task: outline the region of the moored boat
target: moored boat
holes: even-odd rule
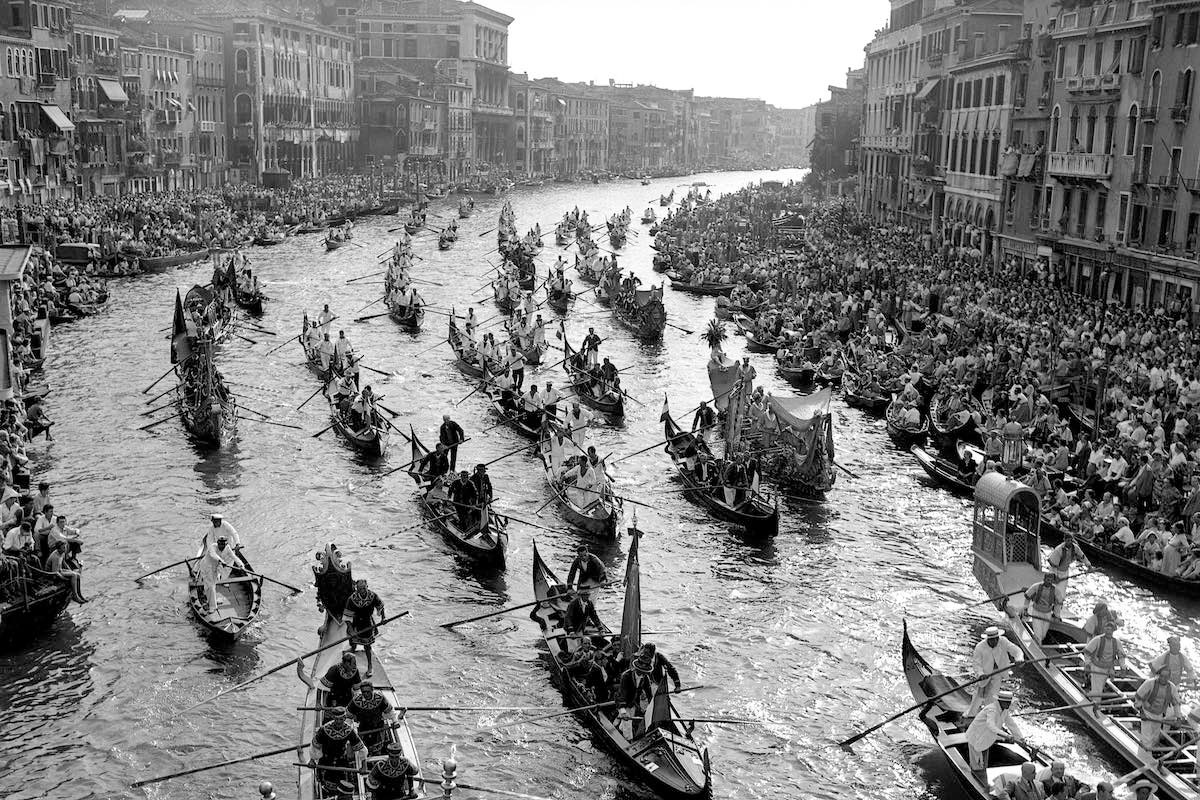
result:
[[[871,392],[868,383],[864,382],[859,374],[849,371],[844,371],[842,379],[842,395],[845,402],[849,405],[879,416],[884,415],[890,402],[890,396]]]
[[[171,268],[187,265],[195,262],[208,259],[210,252],[207,248],[198,250],[182,252],[171,255],[141,258],[135,253],[129,253],[123,254],[128,258],[139,258],[138,265],[143,272],[158,273],[164,272]]]

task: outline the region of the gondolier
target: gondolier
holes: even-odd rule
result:
[[[239,565],[232,548],[228,546],[228,539],[224,536],[217,536],[214,542],[206,535],[207,545],[197,567],[197,572],[203,586],[204,593],[205,611],[211,615],[218,613],[218,599],[216,586],[221,577],[221,569],[223,565],[231,570]]]
[[[371,680],[363,680],[358,686],[359,691],[346,706],[347,715],[356,722],[356,727],[363,739],[371,755],[381,755],[384,746],[389,740],[385,726],[391,724],[396,716],[396,712],[386,697],[381,692],[376,692]]]
[[[601,339],[595,332],[593,327],[589,327],[587,336],[583,339],[581,346],[581,350],[584,357],[585,366],[589,368],[597,366],[599,361],[598,351],[601,343]]]
[[[240,550],[242,546],[239,535],[235,528],[226,520],[221,513],[214,513],[210,515],[212,526],[212,531],[206,531],[205,537],[209,543],[215,541],[221,537],[225,537],[231,543],[234,550]]]
[[[342,706],[335,706],[326,710],[326,722],[317,730],[312,739],[309,765],[318,767],[315,777],[328,797],[340,797],[345,794],[341,786],[344,774],[340,771],[323,770],[319,767],[352,767],[361,769],[368,752],[360,736],[346,720],[346,709]]]
[[[356,657],[352,651],[347,650],[342,652],[340,662],[331,666],[320,679],[320,683],[326,694],[326,706],[341,706],[344,714],[344,708],[351,700],[353,696],[353,690],[362,682],[362,676],[358,669]]]
[[[965,734],[968,746],[970,768],[977,773],[985,773],[988,762],[988,751],[997,741],[1014,741],[1022,738],[1021,731],[1011,716],[1014,697],[1011,691],[1003,690],[998,693],[995,701],[984,707],[968,727]]]
[[[471,527],[478,502],[478,495],[475,485],[471,480],[468,471],[462,470],[448,488],[448,498],[454,505],[459,527],[465,530]]]
[[[1082,552],[1076,543],[1073,536],[1069,534],[1046,556],[1046,565],[1058,580],[1058,592],[1061,598],[1065,596],[1072,566],[1077,563],[1086,568],[1091,568],[1092,564]]]
[[[1159,743],[1165,722],[1182,720],[1178,688],[1168,679],[1168,669],[1165,665],[1152,677],[1144,681],[1135,693],[1133,702],[1139,712],[1141,741],[1142,747],[1147,751],[1151,751]]]
[[[1058,592],[1055,574],[1048,572],[1043,575],[1043,581],[1029,587],[1025,593],[1026,605],[1022,613],[1028,617],[1030,627],[1038,643],[1043,641],[1053,619],[1057,617],[1062,605],[1062,599]]]
[[[585,589],[593,589],[607,582],[607,570],[600,558],[589,552],[585,543],[577,546],[577,554],[570,567],[567,579],[568,588],[581,591]]]
[[[1019,646],[1004,637],[999,627],[991,626],[984,631],[981,641],[975,645],[973,653],[973,664],[977,676],[981,677],[1024,660]],[[1010,675],[1011,671],[998,673],[977,684],[971,704],[964,716],[966,718],[974,718],[984,706],[992,702],[997,696],[1006,678]]]
[[[443,421],[439,429],[439,441],[448,450],[449,464],[449,470],[455,471],[458,445],[465,441],[465,432],[459,424],[451,419],[450,415],[446,414],[442,416]]]
[[[418,773],[417,768],[409,762],[403,753],[403,746],[398,742],[390,742],[386,748],[388,759],[375,762],[365,780],[367,787],[373,791],[375,800],[404,800],[416,796],[414,789],[414,778]]]
[[[1173,635],[1167,638],[1168,650],[1153,659],[1150,663],[1150,671],[1155,674],[1165,669],[1169,681],[1177,687],[1183,687],[1185,677],[1189,680],[1193,687],[1196,685],[1196,674],[1187,655],[1181,651],[1181,641],[1180,637]]]
[[[1117,669],[1125,667],[1125,657],[1122,645],[1113,635],[1117,626],[1111,621],[1104,623],[1104,633],[1094,637],[1085,645],[1083,652],[1083,661],[1090,674],[1090,688],[1088,695],[1097,707],[1104,694],[1106,682],[1115,675]]]
[[[371,647],[377,635],[377,629],[373,616],[377,612],[381,621],[385,618],[384,604],[377,594],[370,590],[365,579],[357,579],[355,583],[355,589],[346,602],[346,609],[343,619],[349,634],[350,654],[356,651],[358,646],[363,646],[367,661],[367,669],[364,677],[371,677],[373,664]]]

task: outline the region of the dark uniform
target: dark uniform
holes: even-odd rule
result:
[[[388,745],[389,759],[375,762],[365,781],[368,788],[373,791],[375,800],[401,800],[416,796],[413,779],[417,774],[417,769],[404,757],[402,745],[394,742]]]
[[[458,423],[452,420],[449,420],[442,423],[439,429],[439,441],[448,448],[449,456],[449,469],[453,471],[456,467],[457,445],[464,441],[465,437],[464,431]]]
[[[354,753],[365,749],[363,742],[355,730],[341,715],[324,723],[313,736],[312,745],[321,751],[316,760],[318,767],[327,766],[350,767],[354,766]],[[345,773],[338,771],[328,771],[317,768],[316,779],[324,789],[325,794],[336,797],[342,794],[339,784],[343,781]]]
[[[419,472],[423,474],[427,479],[432,479],[446,475],[451,470],[450,461],[446,452],[439,452],[435,450],[428,453],[421,461],[419,467]]]
[[[371,755],[380,755],[387,740],[385,731],[380,729],[384,727],[386,718],[392,713],[393,707],[383,694],[372,690],[369,698],[364,690],[354,697],[346,707],[348,715],[354,719],[360,732],[373,731],[373,733],[363,733],[362,737],[368,748]]]
[[[448,492],[449,499],[456,504],[454,507],[457,514],[458,524],[461,529],[466,530],[472,527],[474,507],[478,501],[478,495],[475,485],[469,478],[465,479],[459,476],[450,486]]]
[[[564,626],[568,632],[577,632],[589,626],[599,629],[601,625],[593,604],[590,600],[581,594],[575,597],[568,606],[564,622]]]
[[[356,589],[347,600],[346,607],[346,614],[352,616],[349,623],[350,645],[369,645],[373,643],[377,634],[377,630],[373,614],[378,611],[380,617],[384,616],[384,606],[378,595],[369,589]]]
[[[594,554],[589,553],[584,556],[577,556],[572,563],[569,570],[567,581],[568,586],[573,584],[578,573],[580,586],[597,586],[607,582],[607,570],[601,559]]]
[[[345,672],[343,663],[338,663],[329,668],[323,677],[322,682],[327,688],[326,701],[326,706],[346,706],[351,700],[354,688],[361,682],[362,678],[356,663],[350,672]]]

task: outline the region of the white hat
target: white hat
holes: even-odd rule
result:
[[[223,520],[223,515],[219,512],[211,514],[211,519],[214,520]]]
[[[995,638],[1001,636],[1002,632],[998,626],[988,626],[981,636],[981,639]]]

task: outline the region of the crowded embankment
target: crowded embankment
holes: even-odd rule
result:
[[[5,409],[4,616],[11,648],[43,648],[47,629],[117,603],[154,604],[153,626],[176,629],[185,607],[223,671],[207,675],[184,664],[139,679],[168,693],[172,715],[122,749],[120,795],[148,786],[181,798],[216,775],[269,797],[394,798],[466,791],[557,798],[630,790],[638,796],[778,796],[782,785],[757,773],[745,750],[796,751],[842,777],[818,796],[836,796],[852,770],[893,779],[887,735],[927,754],[926,730],[946,758],[928,790],[941,797],[1195,798],[1199,712],[1192,714],[1188,602],[1200,594],[1200,390],[1189,308],[1130,309],[1074,294],[1046,274],[999,271],[977,251],[868,221],[846,200],[814,202],[800,184],[762,177],[736,192],[677,183],[581,198],[568,190],[476,200],[462,195],[397,209],[349,177],[278,190],[228,188],[210,195],[116,198],[23,212],[20,222],[37,242],[13,295],[12,398]],[[138,417],[127,448],[150,459],[183,497],[184,519],[149,510],[160,546],[135,553],[54,510],[42,472],[71,476],[58,409],[42,374],[52,325],[100,325],[145,284],[155,296],[137,299],[143,362],[120,376],[113,403]],[[171,740],[200,719],[230,747],[193,756]],[[498,756],[522,742],[536,750],[539,768],[523,771]],[[246,737],[240,702],[282,728]],[[826,593],[837,607],[806,618],[793,597]],[[813,776],[805,765],[784,767],[786,793],[807,791]],[[70,243],[93,244],[76,263],[56,255]],[[910,794],[927,790],[916,768],[899,783]],[[158,269],[179,271],[119,282],[104,277]],[[830,661],[851,685],[829,693]],[[104,568],[103,591],[93,596],[86,574]],[[820,556],[836,526],[841,555]],[[566,730],[574,745],[561,754],[551,743]],[[483,670],[500,685],[468,686]],[[896,483],[911,467],[925,483]],[[173,580],[187,599],[165,601]],[[923,535],[933,509],[940,535]],[[730,656],[751,648],[759,665]],[[564,779],[581,758],[588,774]]]

